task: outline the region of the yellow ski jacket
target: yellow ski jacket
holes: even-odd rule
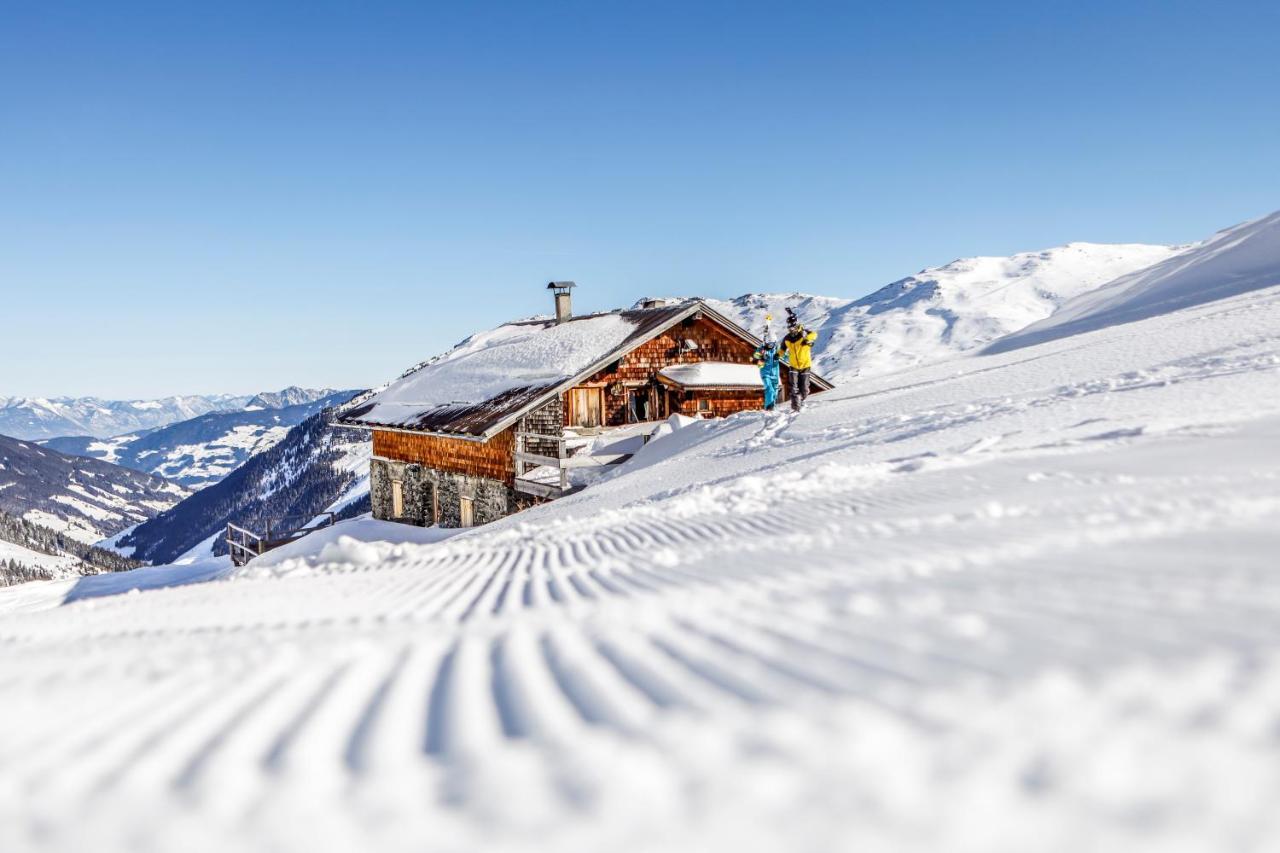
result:
[[[808,331],[802,328],[798,333],[790,333],[784,337],[780,345],[780,349],[787,364],[793,369],[802,370],[812,369],[812,346],[818,336],[817,332]]]

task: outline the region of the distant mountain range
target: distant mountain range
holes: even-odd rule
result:
[[[120,552],[154,564],[170,562],[184,555],[199,556],[226,552],[221,538],[228,521],[263,534],[268,524],[294,514],[309,517],[326,510],[354,513],[367,511],[370,446],[368,433],[332,425],[335,409],[325,409],[292,428],[280,443],[252,457],[223,480],[200,491],[122,537],[114,545]]]
[[[210,413],[155,429],[102,439],[90,436],[59,437],[41,441],[41,445],[67,453],[99,459],[162,477],[192,489],[204,488],[222,479],[252,456],[270,449],[283,439],[291,428],[325,408],[345,402],[359,392],[352,390],[335,392],[316,398],[313,391],[292,388],[279,392],[255,395],[240,410]]]
[[[278,408],[308,403],[335,393],[335,389],[306,389],[291,387],[279,391],[248,395],[190,395],[148,400],[106,400],[94,397],[65,398],[0,397],[0,433],[26,440],[42,439],[63,436],[89,436],[101,438],[148,431],[215,411],[239,410],[247,407]]]
[[[93,544],[149,519],[176,504],[190,494],[189,490],[163,479],[97,460],[68,455],[27,442],[0,435],[0,510],[87,544]]]

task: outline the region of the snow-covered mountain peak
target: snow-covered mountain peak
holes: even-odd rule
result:
[[[267,409],[275,409],[309,404],[336,393],[337,389],[324,388],[320,389],[308,389],[297,386],[290,386],[276,392],[262,392],[253,396],[242,408],[250,410]]]
[[[1213,236],[1155,264],[1119,277],[1104,286],[1078,293],[1050,317],[1041,319],[991,345],[990,352],[1002,351],[1153,316],[1258,289],[1280,285],[1280,211],[1218,232]]]
[[[1051,315],[1061,303],[1128,273],[1159,263],[1183,251],[1185,247],[1138,244],[1076,243],[1004,257],[982,256],[963,258],[899,279],[864,297],[850,301],[799,293],[749,294],[728,301],[708,300],[713,306],[758,334],[763,328],[764,314],[772,313],[776,329],[787,308],[793,308],[807,325],[819,331],[817,369],[829,378],[839,380],[885,373],[946,358],[978,347]]]

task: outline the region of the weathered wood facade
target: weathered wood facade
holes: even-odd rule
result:
[[[758,409],[763,405],[762,390],[740,390],[680,391],[662,384],[657,379],[658,372],[667,366],[711,361],[742,364],[750,364],[755,344],[736,335],[706,317],[690,317],[624,355],[614,364],[597,373],[567,393],[563,426],[589,426],[578,403],[583,395],[578,390],[599,390],[604,416],[602,426],[618,426],[643,420],[660,420],[677,413],[692,416],[726,416],[740,411]],[[641,417],[637,410],[637,394],[647,399],[648,417]],[[699,399],[708,401],[699,409]]]
[[[387,430],[373,430],[373,456],[404,462],[414,463],[439,470],[496,480],[512,486],[515,471],[513,458],[514,438],[512,430],[506,430],[486,442],[452,438],[427,434],[395,432]]]

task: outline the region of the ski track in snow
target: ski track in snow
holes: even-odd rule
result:
[[[367,849],[794,850],[1263,849],[1280,838],[1280,655],[1280,578],[1274,564],[1280,508],[1280,292],[1273,291],[1002,356],[961,360],[846,387],[799,415],[755,413],[703,426],[688,450],[531,513],[433,545],[380,546],[341,540],[309,558],[252,565],[232,580],[79,600],[55,609],[0,616],[0,689],[7,723],[0,732],[0,848],[15,849]]]

